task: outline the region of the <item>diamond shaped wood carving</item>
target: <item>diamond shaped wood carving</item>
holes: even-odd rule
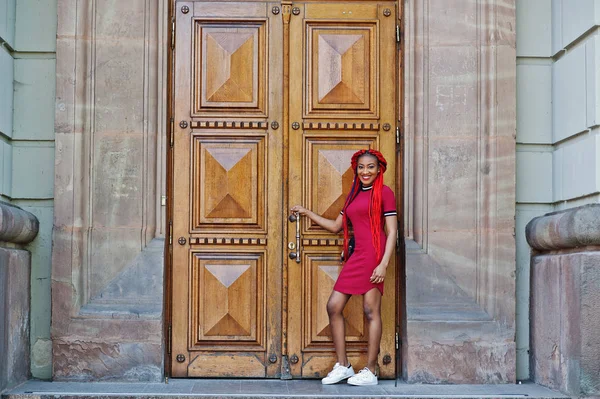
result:
[[[224,230],[228,233],[234,232],[237,227],[262,229],[265,224],[266,200],[264,189],[264,150],[264,137],[246,137],[242,139],[231,137],[210,137],[198,135],[194,140],[192,165],[194,165],[192,206],[192,231],[205,232],[209,229],[218,230]]]
[[[211,294],[204,297],[206,308],[203,313],[205,318],[204,323],[205,336],[248,336],[251,332],[251,312],[240,304],[255,300],[247,296],[252,292],[253,281],[252,270],[247,274],[252,265],[225,265],[210,264],[205,266],[205,291]]]
[[[374,56],[376,52],[376,28],[372,25],[357,26],[352,28],[344,28],[311,22],[308,29],[308,38],[307,55],[310,66],[307,71],[310,84],[305,112],[305,116],[348,114],[348,117],[356,117],[356,112],[370,116],[375,116],[378,112],[376,104],[377,90],[376,73],[378,65]]]
[[[252,22],[242,21],[223,23],[217,23],[205,21],[198,21],[196,28],[196,41],[194,63],[195,82],[193,87],[195,100],[193,115],[229,113],[233,110],[255,114],[264,114],[265,106],[265,81],[266,63],[264,25],[263,21]]]

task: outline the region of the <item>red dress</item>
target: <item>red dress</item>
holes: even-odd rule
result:
[[[369,207],[372,187],[361,187],[361,191],[347,208],[347,216],[352,225],[355,239],[355,250],[344,266],[334,286],[333,290],[346,294],[360,295],[364,294],[373,288],[377,288],[383,296],[383,283],[374,284],[369,281],[374,269],[378,266],[380,259],[376,259],[376,253],[372,241],[369,216]],[[384,253],[387,237],[384,230],[385,222],[383,218],[397,214],[394,193],[387,185],[382,187],[382,227],[379,233],[380,235],[381,257]]]

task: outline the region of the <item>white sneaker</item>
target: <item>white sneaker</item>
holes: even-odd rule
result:
[[[322,384],[334,384],[339,382],[355,375],[355,373],[351,365],[347,367],[343,366],[338,363],[336,363],[333,368],[331,372],[329,372],[327,376],[322,379]]]
[[[348,384],[358,386],[378,385],[378,379],[376,375],[371,372],[369,368],[365,367],[364,369],[360,370],[358,374],[348,379]]]

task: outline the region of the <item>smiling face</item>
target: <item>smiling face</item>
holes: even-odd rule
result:
[[[357,174],[363,186],[371,186],[380,172],[380,169],[378,161],[376,157],[370,154],[364,154],[358,159],[357,170]]]

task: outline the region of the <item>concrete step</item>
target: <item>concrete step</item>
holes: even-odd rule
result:
[[[367,387],[356,387],[343,383],[332,385],[322,385],[319,380],[260,380],[238,379],[170,379],[168,384],[163,383],[59,382],[29,381],[20,386],[9,391],[2,395],[2,399],[95,399],[105,398],[115,399],[152,398],[169,399],[197,397],[202,399],[223,398],[268,398],[272,399],[287,398],[309,398],[313,399],[324,398],[439,398],[465,399],[490,398],[565,399],[567,396],[532,383],[488,385],[431,385],[398,383],[388,380],[380,381],[379,385]]]

